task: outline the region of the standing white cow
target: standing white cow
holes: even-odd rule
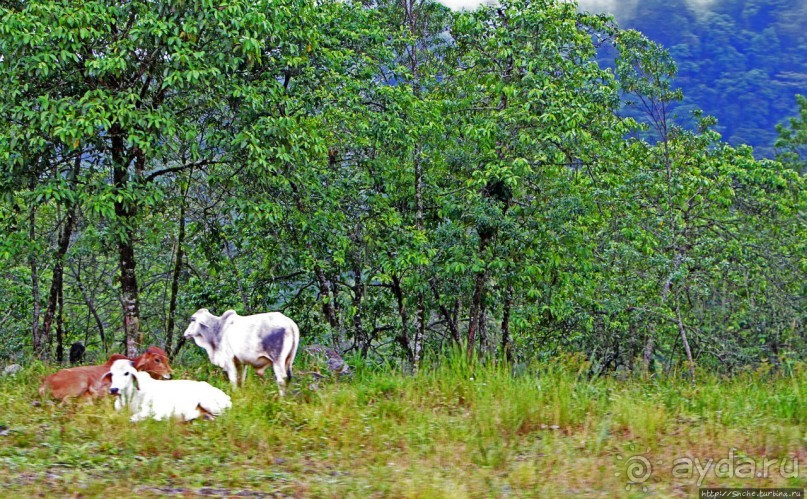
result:
[[[225,410],[231,407],[231,398],[219,389],[203,381],[185,380],[153,380],[148,373],[137,371],[134,367],[134,363],[128,359],[120,359],[113,362],[105,376],[110,378],[109,393],[117,397],[114,404],[116,411],[128,406],[132,411],[131,421],[135,422],[150,418],[161,420],[174,417],[189,421],[202,416],[212,418],[219,415]]]
[[[228,310],[218,318],[206,309],[200,309],[191,317],[189,326],[184,333],[184,338],[192,338],[196,344],[206,350],[211,363],[226,370],[229,380],[234,388],[244,384],[246,376],[246,365],[252,366],[260,377],[269,366],[273,368],[282,397],[285,393],[285,387],[292,377],[292,366],[299,343],[299,329],[294,321],[281,313],[275,312],[244,316],[239,316],[234,310]]]

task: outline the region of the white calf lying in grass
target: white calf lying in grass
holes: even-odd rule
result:
[[[129,406],[133,413],[131,421],[136,422],[150,417],[157,420],[174,417],[189,421],[201,416],[212,418],[219,415],[226,409],[231,408],[231,398],[222,391],[203,381],[183,380],[175,380],[165,381],[152,379],[147,373],[137,371],[129,359],[122,359],[114,362],[105,377],[111,377],[110,394],[117,396],[114,407],[118,410],[125,406]]]

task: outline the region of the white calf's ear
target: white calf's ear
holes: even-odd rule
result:
[[[102,377],[101,380],[104,381],[105,381],[108,377],[111,382],[111,379],[112,375],[111,371],[107,371]]]
[[[132,376],[132,383],[133,383],[136,390],[138,391],[140,390],[138,377],[134,374]]]

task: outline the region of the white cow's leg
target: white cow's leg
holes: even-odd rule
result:
[[[139,411],[131,416],[130,421],[133,422],[138,422],[147,419],[149,415],[147,411]]]
[[[241,387],[245,386],[245,384],[247,373],[247,365],[245,364],[240,364],[241,374],[240,376],[241,380]]]
[[[273,365],[273,369],[278,383],[279,393],[281,397],[285,395],[286,379],[286,375],[284,366],[282,362],[274,362]]]
[[[238,387],[238,383],[239,373],[238,365],[234,363],[231,363],[226,366],[226,371],[228,375],[229,380],[231,384],[234,389]]]

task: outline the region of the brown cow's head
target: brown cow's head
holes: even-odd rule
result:
[[[116,360],[127,359],[127,357],[123,355],[119,354],[113,354],[104,365],[109,368]]]
[[[135,359],[134,367],[139,371],[147,372],[153,379],[170,379],[172,373],[167,354],[163,349],[155,346],[150,346],[144,354]]]

